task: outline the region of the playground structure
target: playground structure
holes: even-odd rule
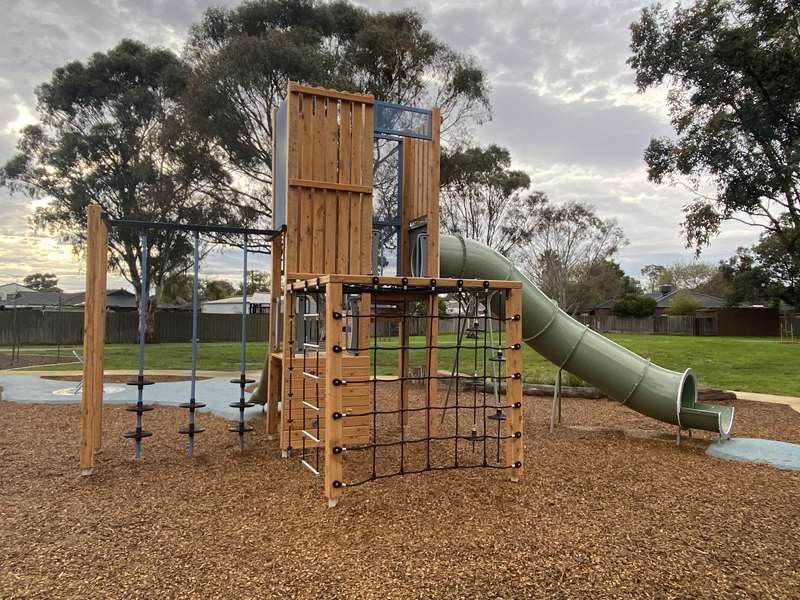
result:
[[[272,286],[266,364],[250,402],[266,403],[268,435],[277,436],[283,457],[296,456],[313,474],[322,476],[329,505],[334,507],[346,488],[384,477],[430,470],[476,467],[506,469],[515,481],[523,472],[522,389],[522,345],[523,341],[562,369],[572,372],[631,409],[676,426],[678,443],[683,432],[699,429],[729,436],[734,408],[697,402],[697,382],[691,368],[679,373],[660,368],[575,321],[548,298],[506,258],[478,242],[439,234],[439,112],[376,101],[371,96],[289,84],[285,101],[273,114],[273,229],[236,232],[266,235],[272,240]],[[105,290],[106,222],[90,210],[81,463],[82,470],[90,473],[99,439],[102,374],[103,308],[99,290]],[[457,319],[456,339],[439,339],[439,321],[446,318]],[[458,301],[457,315],[439,314],[438,299],[446,293]],[[242,412],[246,379],[243,358],[239,380]],[[398,335],[384,341],[379,332],[395,327]],[[421,323],[425,335],[411,336],[412,325]],[[144,404],[136,404],[138,437]],[[136,384],[140,392],[146,384],[142,366]],[[241,439],[246,430],[243,415],[236,429]],[[451,371],[439,371],[440,363],[452,359]],[[206,226],[182,225],[196,232]],[[110,223],[143,228],[143,224]],[[555,397],[554,415],[561,410]],[[185,433],[194,434],[192,421]]]

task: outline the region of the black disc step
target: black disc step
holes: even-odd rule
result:
[[[244,401],[239,401],[237,402],[231,403],[230,402],[229,407],[236,408],[241,408],[239,409],[247,408],[255,406],[255,403]]]
[[[251,379],[245,378],[246,379],[238,378],[236,379],[232,379],[231,378],[230,383],[245,385],[243,384],[255,383],[256,381],[255,379]]]
[[[131,439],[135,439],[139,440],[147,437],[151,437],[153,434],[152,432],[141,430],[133,430],[135,431],[130,431],[123,433],[123,437]]]
[[[125,410],[129,412],[134,412],[140,414],[154,410],[154,405],[147,405],[143,404],[140,406],[137,404],[127,406]]]
[[[506,415],[501,412],[503,411],[498,411],[494,414],[488,416],[487,419],[492,420],[499,421],[503,421],[507,419]]]
[[[473,442],[479,442],[484,440],[486,436],[478,435],[477,433],[473,433],[462,437],[466,440]]]
[[[253,431],[253,428],[243,423],[237,423],[239,424],[232,425],[228,427],[228,431],[232,432],[243,433],[249,432]]]
[[[205,403],[193,402],[195,403],[190,402],[180,403],[179,406],[181,408],[196,408],[194,409],[205,407],[206,405]]]
[[[132,381],[126,382],[126,385],[131,386],[140,386],[144,387],[145,386],[154,385],[155,383],[154,381],[146,380],[140,380],[142,381],[135,380],[137,381]]]
[[[204,432],[206,428],[195,425],[197,424],[192,424],[179,429],[179,434],[192,434],[192,435]]]

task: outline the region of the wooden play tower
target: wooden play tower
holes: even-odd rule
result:
[[[325,479],[325,494],[333,506],[349,483],[345,482],[345,456],[354,449],[373,448],[372,480],[377,478],[375,448],[404,451],[411,420],[418,419],[420,434],[413,441],[428,443],[427,469],[431,469],[430,442],[454,438],[458,467],[459,437],[463,446],[487,436],[486,375],[483,371],[483,432],[464,435],[440,436],[442,405],[439,381],[456,377],[456,391],[461,384],[458,361],[450,377],[438,377],[440,298],[449,293],[464,295],[474,290],[474,323],[491,318],[488,303],[498,304],[507,348],[519,349],[521,341],[521,290],[518,282],[439,279],[439,204],[440,114],[438,109],[427,110],[375,101],[374,97],[289,83],[285,101],[273,114],[274,229],[282,229],[285,234],[273,240],[271,308],[268,361],[268,432],[279,437],[284,457],[298,451],[305,466]],[[521,351],[496,352],[499,369],[504,369],[505,395],[495,414],[498,431],[496,445],[501,467],[510,469],[513,480],[522,472]],[[396,377],[381,377],[379,334],[384,319],[396,330]],[[415,381],[409,374],[412,353],[410,308],[425,326],[418,354],[424,357],[423,376]],[[397,414],[400,442],[378,443],[378,415]],[[396,382],[396,408],[391,411],[378,408],[377,380]],[[396,181],[376,190],[374,173],[391,171]],[[409,405],[409,390],[421,381],[421,405]],[[469,318],[459,310],[459,323]],[[399,474],[405,472],[401,457]],[[482,306],[477,294],[487,299]]]

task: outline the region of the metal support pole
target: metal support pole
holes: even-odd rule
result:
[[[152,385],[152,381],[145,381],[144,376],[145,342],[146,316],[149,293],[148,266],[148,240],[146,231],[142,230],[140,234],[141,258],[140,294],[139,303],[139,329],[138,376],[136,381],[127,384],[137,386],[137,403],[127,408],[128,412],[136,412],[136,429],[123,434],[124,437],[135,439],[135,461],[141,461],[141,439],[151,436],[152,432],[142,431],[142,414],[153,409],[153,405],[143,405],[143,388],[147,385]]]
[[[195,426],[195,410],[206,405],[196,401],[196,382],[197,360],[198,332],[199,294],[199,232],[194,230],[193,257],[192,309],[191,357],[191,368],[190,399],[188,403],[183,403],[179,406],[189,409],[189,417],[188,426],[180,429],[180,433],[188,435],[188,455],[193,457],[194,439],[195,434],[204,432],[204,428]]]
[[[562,371],[563,370],[559,369],[555,379],[554,392],[551,409],[550,424],[550,434],[554,431],[556,423],[560,424],[561,418],[561,393]]]
[[[246,362],[247,340],[246,319],[247,321],[247,268],[248,246],[248,234],[244,232],[243,239],[243,263],[242,286],[241,323],[240,360],[240,375],[238,379],[231,380],[232,383],[237,383],[240,388],[240,392],[239,401],[228,405],[239,409],[239,420],[237,424],[229,427],[229,431],[238,433],[240,450],[244,449],[244,433],[252,430],[253,428],[245,425],[244,413],[245,409],[254,406],[254,403],[245,400],[245,388],[247,384],[255,382],[255,379],[246,379]]]

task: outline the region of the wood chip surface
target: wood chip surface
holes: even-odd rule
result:
[[[563,400],[563,422],[554,435],[548,434],[549,399],[525,398],[525,475],[517,485],[508,481],[506,471],[478,469],[442,471],[385,479],[347,490],[337,509],[327,509],[320,483],[294,459],[281,459],[276,441],[268,441],[260,423],[241,453],[224,420],[201,414],[197,421],[208,429],[196,439],[196,457],[188,459],[178,428],[186,423],[186,411],[162,407],[144,415],[145,428],[155,433],[143,442],[143,463],[134,464],[132,442],[120,436],[133,426],[134,415],[115,405],[104,409],[104,445],[93,477],[78,476],[78,407],[74,405],[21,405],[0,401],[0,598],[475,598],[800,598],[800,473],[710,458],[702,452],[711,435],[701,433],[679,448],[674,445],[674,430],[605,400]],[[800,442],[800,415],[787,407],[738,401],[734,435]]]

